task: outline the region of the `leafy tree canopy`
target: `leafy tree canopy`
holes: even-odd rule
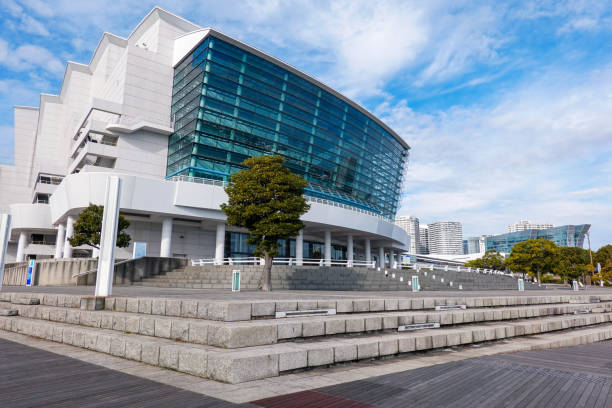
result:
[[[557,264],[554,271],[566,280],[574,280],[592,271],[592,267],[590,261],[589,251],[581,248],[573,247],[559,247],[559,255]]]
[[[604,283],[612,281],[612,262],[609,263],[605,265],[607,266],[603,266],[601,272],[594,275],[593,276],[593,280],[597,282],[601,282],[603,279]]]
[[[515,244],[510,255],[506,261],[506,266],[513,271],[527,273],[533,277],[537,276],[538,282],[541,282],[541,272],[553,272],[558,260],[559,254],[559,250],[557,246],[554,242],[543,238],[538,239],[525,241]]]
[[[598,251],[594,253],[594,262],[595,264],[600,263],[602,267],[606,266],[608,264],[612,263],[612,245],[608,245],[601,247]]]
[[[73,247],[84,245],[88,245],[94,248],[99,249],[102,222],[104,207],[102,206],[91,204],[80,213],[74,225],[74,232],[72,237],[68,239],[69,243]],[[125,231],[131,223],[121,214],[119,215],[116,247],[126,247],[130,245],[131,238]]]
[[[279,240],[295,237],[304,226],[300,218],[310,207],[303,196],[307,183],[301,176],[291,173],[289,169],[283,165],[285,159],[280,156],[260,156],[247,159],[243,163],[247,168],[231,175],[231,182],[225,189],[228,196],[228,203],[220,205],[226,215],[228,224],[249,229],[248,243],[256,246],[255,255],[265,257],[265,263],[262,286],[265,291],[270,290],[271,269],[273,258],[278,254]]]
[[[474,260],[468,261],[465,265],[469,267],[488,269],[500,270],[504,270],[505,266],[505,260],[504,256],[495,250],[488,250],[482,257]]]

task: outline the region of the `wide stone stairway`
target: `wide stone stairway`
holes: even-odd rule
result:
[[[353,268],[339,267],[274,265],[272,269],[272,288],[277,289],[306,290],[365,290],[370,291],[411,290],[412,276],[418,276],[421,289],[430,291],[467,290],[517,290],[517,279],[509,275],[460,271],[442,268],[410,269],[380,269],[357,267]],[[241,270],[241,288],[246,289],[256,289],[260,287],[263,266],[253,265],[193,266],[192,265],[177,268],[167,273],[132,283],[138,286],[172,288],[231,289],[232,270]],[[538,285],[525,281],[525,289],[541,289]]]
[[[219,301],[179,298],[113,297],[101,298],[43,293],[0,293],[0,329],[71,345],[223,382],[236,383],[277,376],[294,371],[349,362],[507,339],[566,330],[565,341],[588,342],[612,338],[612,294],[587,295],[570,293],[556,296],[539,296],[532,295],[511,296],[419,297],[406,294],[383,298],[343,295],[335,298],[323,296],[306,300],[253,300],[247,299]],[[402,331],[427,322],[436,328]],[[291,317],[276,317],[280,313]]]

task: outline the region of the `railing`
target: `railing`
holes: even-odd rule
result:
[[[191,182],[201,184],[205,184],[223,187],[227,186],[228,182],[220,180],[209,179],[205,178],[188,176],[181,175],[177,175],[168,178],[165,180],[172,181],[176,181]]]
[[[39,176],[38,180],[37,182],[41,184],[59,185],[62,181],[64,177],[52,176]]]
[[[448,271],[475,273],[510,276],[514,277],[514,275],[510,272],[496,270],[490,269],[486,269],[467,267],[443,265],[437,264],[413,263],[415,264],[409,264],[404,266],[418,271],[423,270],[435,270],[433,269]]]
[[[328,260],[316,258],[304,258],[300,261],[296,258],[273,258],[273,265],[304,266],[332,266],[355,267],[362,267],[375,268],[375,261],[368,262],[359,260],[347,261],[349,260]],[[265,265],[265,259],[258,257],[231,257],[218,260],[214,258],[191,259],[192,266],[219,265]]]
[[[349,205],[330,200],[320,198],[316,197],[306,196],[305,197],[308,202],[314,202],[350,210],[382,219],[389,222],[394,222],[389,218],[383,216],[383,215],[370,211],[362,209],[361,208]]]
[[[354,206],[349,205],[326,199],[304,195],[306,201],[316,203],[333,206],[357,212],[382,219],[389,222],[393,222],[392,219],[385,217],[380,214]],[[190,182],[225,187],[229,184],[229,182],[220,180],[209,179],[205,178],[181,175],[168,177],[166,180],[171,181],[177,181]]]
[[[55,245],[56,243],[55,239],[51,240],[31,240],[30,244],[41,245]]]

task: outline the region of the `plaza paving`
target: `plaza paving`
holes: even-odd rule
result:
[[[63,345],[0,331],[0,406],[8,408],[19,407],[103,407],[129,406],[152,407],[170,406],[193,407],[311,407],[315,408],[350,407],[567,407],[612,407],[612,341],[551,350],[531,351],[489,356],[508,348],[511,342],[473,347],[463,353],[447,351],[429,352],[392,363],[377,361],[352,364],[354,370],[368,371],[373,374],[384,373],[385,367],[395,364],[405,366],[401,371],[334,384],[334,378],[349,372],[338,367],[334,372],[315,370],[303,374],[302,378],[310,379],[311,387],[294,393],[280,381],[264,380],[238,386],[219,384],[178,373]],[[544,335],[522,340],[523,344],[547,341]],[[247,400],[251,403],[235,404],[224,400]],[[296,377],[284,376],[287,383],[296,381]]]

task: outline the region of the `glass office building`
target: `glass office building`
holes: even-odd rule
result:
[[[556,227],[545,229],[532,229],[488,237],[486,239],[486,250],[494,250],[505,253],[510,253],[514,245],[520,242],[532,239],[544,238],[553,241],[556,245],[582,248],[584,243],[584,237],[590,228],[590,224],[585,224],[581,225],[569,225]]]
[[[308,182],[307,195],[360,208],[393,219],[398,208],[403,173],[409,150],[409,146],[381,122],[354,103],[307,76],[270,57],[266,58],[210,34],[175,66],[172,102],[175,132],[169,139],[167,177],[178,175],[228,181],[231,174],[243,168],[241,164],[246,158],[266,154],[277,154],[286,157],[286,164],[294,173],[302,175]]]

